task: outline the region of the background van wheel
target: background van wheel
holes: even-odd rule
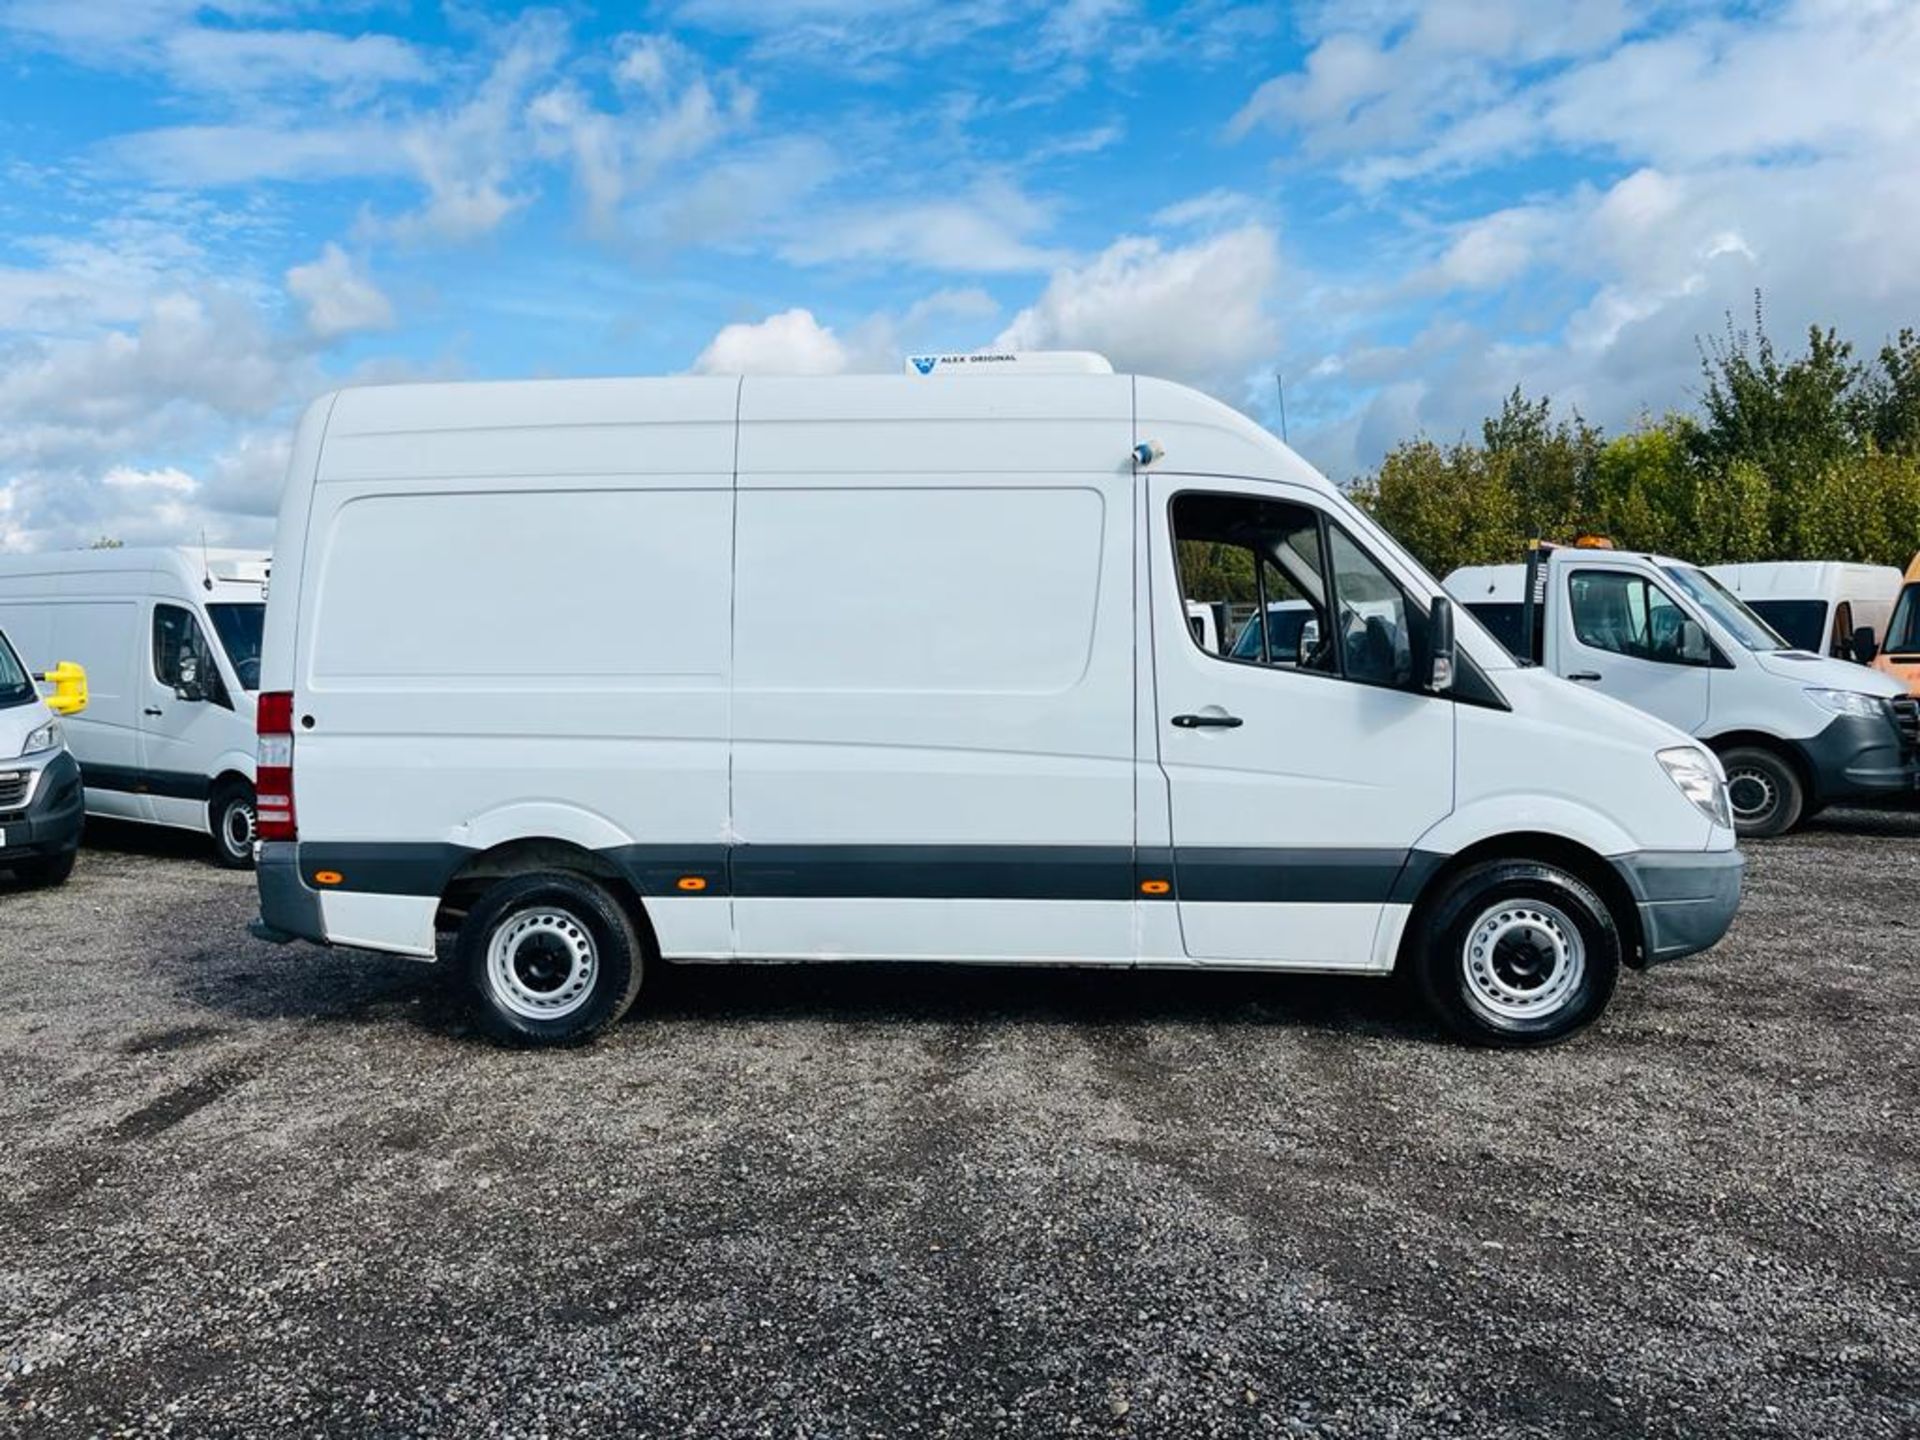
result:
[[[33,857],[15,862],[13,867],[18,878],[26,884],[38,886],[57,886],[68,881],[75,864],[76,852],[68,851],[63,854]]]
[[[1509,1047],[1541,1046],[1565,1040],[1600,1016],[1614,992],[1623,951],[1618,928],[1605,902],[1579,878],[1556,866],[1534,862],[1494,861],[1468,869],[1450,882],[1425,917],[1414,958],[1415,977],[1426,1003],[1449,1031],[1472,1043]]]
[[[635,1000],[643,979],[642,945],[625,910],[604,887],[585,877],[553,871],[499,881],[481,895],[458,930],[455,958],[479,1027],[498,1041],[523,1046],[561,1046],[585,1043],[619,1020]]]
[[[1720,755],[1727,774],[1729,795],[1737,834],[1743,838],[1767,838],[1787,833],[1799,823],[1806,809],[1806,791],[1794,767],[1784,758],[1768,750],[1755,747],[1735,747]]]
[[[224,868],[249,870],[255,867],[254,846],[256,820],[255,793],[252,786],[242,783],[229,783],[215,793],[209,804],[209,827],[213,837],[216,859]]]

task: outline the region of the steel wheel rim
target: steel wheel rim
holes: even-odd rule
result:
[[[226,806],[221,819],[222,840],[232,855],[243,856],[250,853],[256,831],[256,820],[253,805],[243,800]]]
[[[1778,792],[1772,778],[1759,769],[1741,768],[1728,773],[1728,799],[1737,820],[1754,820],[1769,813],[1776,807]]]
[[[1468,930],[1460,956],[1470,1004],[1498,1021],[1525,1021],[1549,1018],[1564,1010],[1581,989],[1585,974],[1585,947],[1579,929],[1559,907],[1533,900],[1502,901],[1485,909]]]
[[[542,907],[517,912],[497,926],[488,947],[487,979],[490,992],[502,1007],[523,1019],[550,1020],[570,1015],[588,1001],[598,972],[597,948],[591,933],[575,915],[560,907]]]

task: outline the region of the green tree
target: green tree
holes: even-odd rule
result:
[[[1585,528],[1611,537],[1621,548],[1680,554],[1692,546],[1695,475],[1688,455],[1692,421],[1672,414],[1657,422],[1643,422],[1638,429],[1607,442],[1594,458],[1590,509]]]
[[[1602,446],[1602,435],[1575,412],[1565,419],[1555,421],[1549,397],[1529,401],[1517,385],[1503,404],[1501,413],[1483,423],[1484,449],[1503,463],[1519,529],[1527,536],[1566,537],[1585,527],[1593,508],[1594,465]]]
[[[1501,563],[1519,556],[1524,538],[1510,476],[1511,457],[1466,442],[1444,448],[1425,438],[1402,443],[1385,457],[1378,472],[1352,489],[1353,497],[1435,574],[1443,576],[1462,564]]]
[[[1788,486],[1861,449],[1868,411],[1862,386],[1866,372],[1852,357],[1852,346],[1830,329],[1810,328],[1806,354],[1782,361],[1765,330],[1761,299],[1756,293],[1754,331],[1737,331],[1729,315],[1725,339],[1707,343],[1701,356],[1705,389],[1701,399],[1702,419],[1691,435],[1695,458],[1706,468],[1723,471],[1738,461],[1758,465],[1776,485]]]
[[[1863,385],[1867,431],[1873,445],[1882,453],[1912,456],[1920,454],[1920,338],[1912,328],[1903,328],[1895,339],[1881,349],[1876,370],[1867,377]]]

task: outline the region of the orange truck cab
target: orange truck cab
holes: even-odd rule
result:
[[[1904,584],[1891,615],[1879,653],[1873,659],[1873,666],[1906,684],[1911,693],[1920,695],[1920,554],[1916,554],[1906,570]]]

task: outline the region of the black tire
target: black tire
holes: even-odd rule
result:
[[[250,871],[255,867],[254,842],[256,816],[254,787],[244,782],[229,782],[215,792],[209,803],[208,822],[213,841],[216,861],[224,868]]]
[[[1588,1026],[1603,1012],[1614,991],[1623,954],[1619,927],[1604,901],[1580,878],[1552,864],[1506,860],[1478,864],[1455,877],[1414,922],[1420,926],[1412,956],[1414,975],[1426,1004],[1449,1031],[1469,1043],[1510,1048],[1538,1047],[1561,1042]],[[1477,947],[1469,943],[1477,933],[1492,944]],[[1541,1005],[1539,1013],[1526,1014],[1528,1005]]]
[[[479,1028],[499,1042],[524,1047],[572,1046],[586,1043],[623,1017],[638,994],[644,974],[643,948],[628,913],[604,887],[589,878],[559,871],[521,876],[494,884],[480,896],[458,929],[454,961]],[[503,948],[497,968],[494,948],[497,939]]]
[[[76,861],[76,851],[67,851],[56,855],[31,857],[14,862],[13,867],[18,878],[27,885],[53,887],[63,884],[69,879]]]
[[[1772,838],[1792,831],[1808,813],[1806,789],[1793,765],[1778,753],[1764,748],[1743,746],[1727,749],[1720,757],[1727,774],[1737,836],[1744,838]]]

